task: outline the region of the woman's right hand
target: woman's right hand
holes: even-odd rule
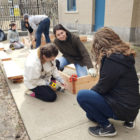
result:
[[[62,87],[65,89],[67,89],[67,85],[65,83],[61,83]]]

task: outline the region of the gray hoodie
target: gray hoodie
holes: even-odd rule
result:
[[[20,41],[19,40],[19,35],[17,31],[15,30],[11,30],[11,28],[8,32],[8,34],[7,38],[10,42],[11,43]]]

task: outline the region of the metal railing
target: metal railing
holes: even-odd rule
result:
[[[53,26],[57,24],[58,22],[58,4],[57,0],[53,0],[49,1],[45,0],[29,0],[27,1],[19,0],[19,2],[13,2],[12,0],[12,3],[4,3],[4,5],[1,1],[0,6],[0,29],[4,30],[8,30],[9,29],[9,25],[11,21],[14,21],[17,25],[17,29],[21,29],[21,22],[25,13],[28,13],[30,15],[38,15],[45,14],[49,16],[51,20],[51,26]]]

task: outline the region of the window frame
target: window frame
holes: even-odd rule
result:
[[[13,0],[8,0],[8,3],[12,3]]]
[[[70,12],[75,12],[77,8],[76,5],[76,0],[67,0],[67,11]],[[71,4],[71,5],[70,6],[70,4]]]

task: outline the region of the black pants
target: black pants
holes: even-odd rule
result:
[[[57,96],[55,92],[55,91],[52,90],[51,87],[47,86],[39,86],[33,89],[31,89],[34,93],[35,91],[35,97],[41,100],[49,102],[52,102],[56,100]]]

